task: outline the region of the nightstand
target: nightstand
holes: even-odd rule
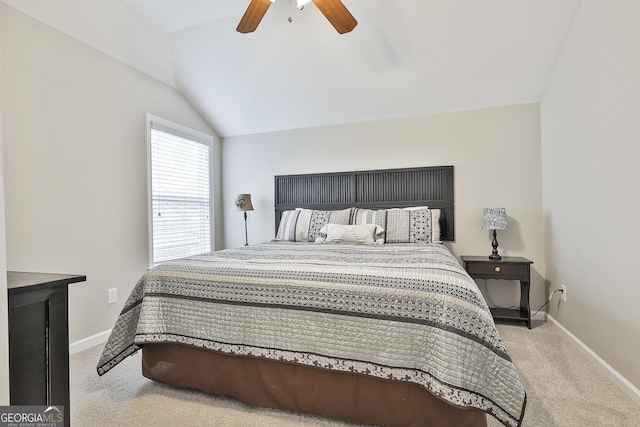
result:
[[[529,329],[531,329],[530,292],[530,267],[533,262],[523,257],[504,257],[500,260],[491,260],[486,256],[462,256],[463,266],[472,278],[476,279],[519,280],[521,290],[520,305],[518,309],[496,308],[490,308],[494,319],[500,319],[519,320],[524,321]]]

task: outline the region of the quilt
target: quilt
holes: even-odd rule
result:
[[[147,343],[177,343],[208,349],[226,354],[258,357],[418,384],[452,405],[482,409],[506,426],[521,426],[526,404],[526,394],[507,350],[499,336],[488,307],[477,286],[445,246],[439,244],[417,243],[373,245],[271,242],[167,262],[154,267],[141,277],[128,298],[116,322],[97,366],[98,375],[102,375]]]

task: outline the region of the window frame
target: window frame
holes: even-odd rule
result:
[[[152,268],[161,262],[155,262],[153,246],[154,241],[153,228],[152,171],[152,158],[151,135],[152,129],[154,124],[158,125],[158,130],[208,146],[209,156],[209,188],[210,250],[213,251],[215,247],[214,188],[214,166],[213,149],[214,137],[211,135],[148,113],[147,112],[146,117],[146,152],[147,174],[147,212],[148,234],[148,254],[149,268]]]

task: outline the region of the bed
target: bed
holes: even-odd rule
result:
[[[453,167],[275,177],[277,234],[275,241],[160,264],[146,273],[136,285],[114,327],[96,368],[101,376],[142,347],[143,374],[156,381],[237,398],[246,403],[332,417],[348,421],[385,426],[486,426],[486,413],[495,417],[506,426],[520,426],[524,415],[526,395],[513,364],[497,332],[490,313],[475,283],[440,240],[453,240]],[[366,176],[370,183],[363,185],[360,175]]]

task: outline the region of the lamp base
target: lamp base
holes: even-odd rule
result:
[[[248,212],[244,211],[244,215],[245,229],[245,246],[248,246],[248,239],[247,222],[247,213]]]
[[[491,254],[489,257],[490,260],[501,260],[502,258],[498,253],[497,249],[498,247],[497,234],[495,228],[493,231],[492,247],[493,249]]]

